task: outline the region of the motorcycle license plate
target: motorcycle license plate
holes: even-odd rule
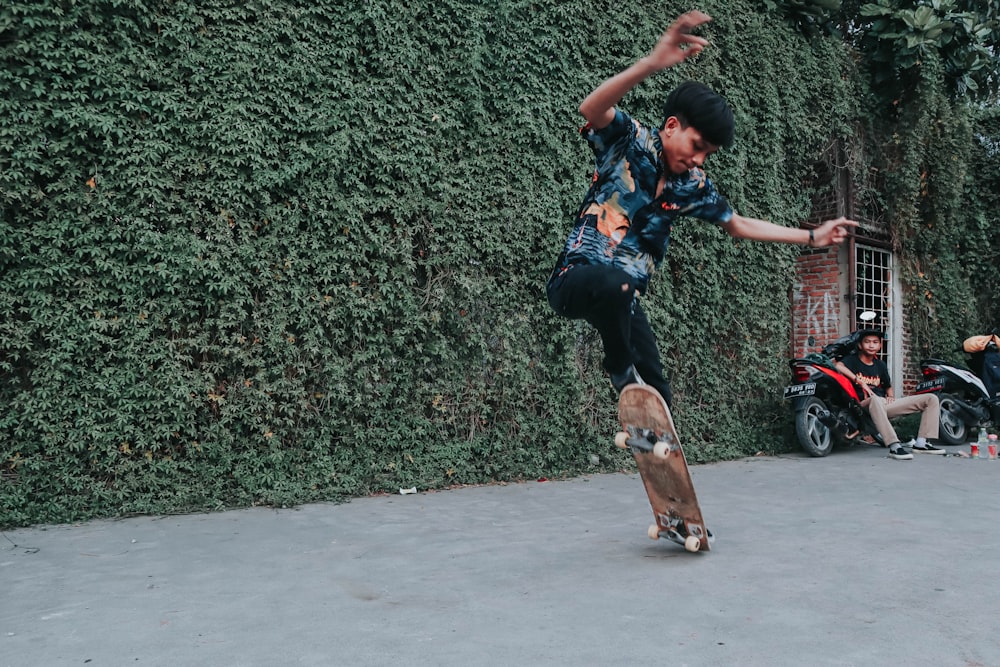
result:
[[[789,386],[784,389],[784,399],[788,399],[803,396],[810,396],[816,393],[816,382],[810,382],[801,384]]]
[[[944,377],[939,377],[934,379],[923,381],[917,384],[915,388],[915,393],[927,393],[941,390],[945,384],[946,380]]]

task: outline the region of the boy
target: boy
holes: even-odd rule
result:
[[[882,350],[883,333],[874,329],[862,329],[857,351],[836,362],[837,369],[855,383],[860,385],[866,396],[862,404],[868,411],[884,442],[889,445],[889,457],[898,460],[912,460],[913,455],[904,448],[890,422],[890,418],[921,411],[921,420],[916,440],[909,444],[915,452],[943,454],[944,450],[929,444],[928,439],[938,437],[940,413],[939,400],[935,394],[920,394],[896,400],[886,364],[876,357]]]
[[[734,116],[725,100],[705,86],[692,82],[682,84],[665,100],[663,125],[658,129],[645,127],[615,107],[628,91],[653,74],[698,54],[709,42],[689,32],[712,19],[700,11],[691,11],[679,17],[663,34],[651,52],[626,69],[600,84],[579,106],[587,122],[580,132],[594,150],[596,165],[595,176],[546,288],[550,305],[561,316],[589,321],[601,335],[605,356],[603,364],[616,391],[633,382],[647,382],[671,405],[671,390],[663,372],[656,341],[638,299],[667,250],[672,223],[680,216],[695,217],[721,225],[732,237],[821,247],[842,242],[855,222],[842,218],[825,222],[813,230],[789,228],[736,214],[700,168],[719,147],[733,144]]]

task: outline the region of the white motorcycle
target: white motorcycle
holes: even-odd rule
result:
[[[975,371],[943,360],[930,358],[921,361],[921,368],[924,379],[915,388],[916,393],[937,393],[940,401],[940,426],[939,437],[945,444],[956,445],[966,442],[971,430],[992,425],[1000,426],[1000,381],[995,380],[1000,364],[1000,337],[996,328],[986,336],[976,336],[965,340],[964,349],[971,354],[970,365]]]

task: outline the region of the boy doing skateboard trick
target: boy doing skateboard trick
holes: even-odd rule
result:
[[[631,89],[652,75],[695,56],[710,43],[690,32],[712,19],[698,10],[682,14],[663,34],[650,53],[616,75],[604,81],[584,99],[579,108],[586,121],[581,134],[594,151],[596,167],[593,180],[546,288],[550,305],[560,316],[585,320],[595,327],[603,340],[604,367],[618,393],[628,384],[642,382],[654,387],[670,405],[672,392],[664,375],[654,335],[638,300],[667,250],[672,225],[679,217],[693,217],[717,224],[733,237],[820,247],[842,242],[855,222],[842,218],[825,221],[813,230],[790,228],[736,214],[701,168],[708,157],[721,147],[732,145],[734,134],[733,113],[725,100],[708,87],[691,81],[680,85],[666,98],[662,123],[659,128],[645,126],[615,106]]]

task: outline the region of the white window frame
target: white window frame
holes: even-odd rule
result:
[[[902,397],[903,360],[902,319],[901,309],[896,305],[901,303],[901,289],[898,277],[899,273],[896,257],[890,250],[860,243],[855,244],[853,265],[855,304],[852,319],[853,331],[863,325],[859,315],[868,309],[877,313],[875,324],[884,330],[886,339],[884,343],[882,358],[888,366],[896,397]]]

